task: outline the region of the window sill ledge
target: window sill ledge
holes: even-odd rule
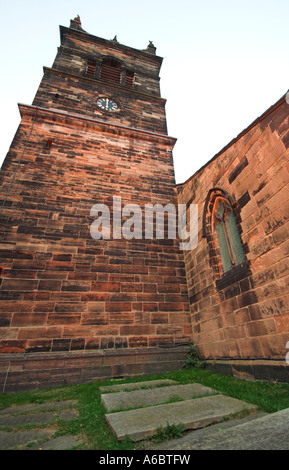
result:
[[[252,274],[251,270],[249,268],[249,264],[246,260],[245,262],[233,268],[229,271],[224,274],[223,275],[220,279],[216,280],[216,286],[217,290],[221,290],[238,281],[247,277]]]

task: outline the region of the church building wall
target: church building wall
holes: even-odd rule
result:
[[[179,203],[198,204],[198,244],[195,250],[184,252],[192,323],[193,341],[203,359],[281,359],[285,366],[286,346],[289,339],[289,301],[288,286],[289,282],[288,259],[289,248],[288,237],[289,192],[288,186],[289,107],[284,97],[265,113],[185,183],[178,185]],[[217,200],[222,201],[235,220],[240,245],[236,251],[237,263],[227,266],[223,246],[232,243],[230,231],[222,240],[216,232],[221,222],[221,214],[214,215]]]

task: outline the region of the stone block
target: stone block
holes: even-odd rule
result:
[[[155,434],[160,426],[164,428],[168,425],[177,425],[182,424],[185,429],[197,429],[221,421],[225,418],[231,417],[235,414],[245,411],[249,412],[255,410],[256,407],[245,402],[221,395],[198,398],[181,402],[154,406],[149,408],[143,408],[106,414],[105,416],[108,423],[119,441],[129,437],[137,442]]]

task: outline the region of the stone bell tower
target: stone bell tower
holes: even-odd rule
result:
[[[162,61],[151,41],[144,51],[121,45],[116,37],[109,41],[84,32],[78,17],[71,21],[70,28],[60,26],[61,43],[52,67],[44,67],[44,74],[32,105],[19,104],[21,121],[1,170],[0,333],[0,389],[7,392],[89,381],[102,377],[118,377],[175,370],[180,367],[191,339],[191,327],[183,255],[177,239],[145,237],[143,225],[140,233],[124,237],[119,225],[116,238],[111,231],[99,240],[92,236],[91,227],[97,216],[90,211],[95,204],[104,204],[112,212],[115,199],[123,207],[130,203],[143,209],[146,204],[177,205],[172,155],[175,140],[167,135],[165,101],[160,95],[159,74]],[[128,214],[123,213],[119,223],[126,223]]]

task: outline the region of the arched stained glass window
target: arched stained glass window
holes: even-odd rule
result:
[[[212,224],[212,234],[215,234],[217,239],[220,256],[224,273],[228,272],[235,266],[237,266],[245,262],[245,258],[240,237],[232,208],[230,203],[225,197],[217,196],[214,201],[213,206],[211,222]]]

